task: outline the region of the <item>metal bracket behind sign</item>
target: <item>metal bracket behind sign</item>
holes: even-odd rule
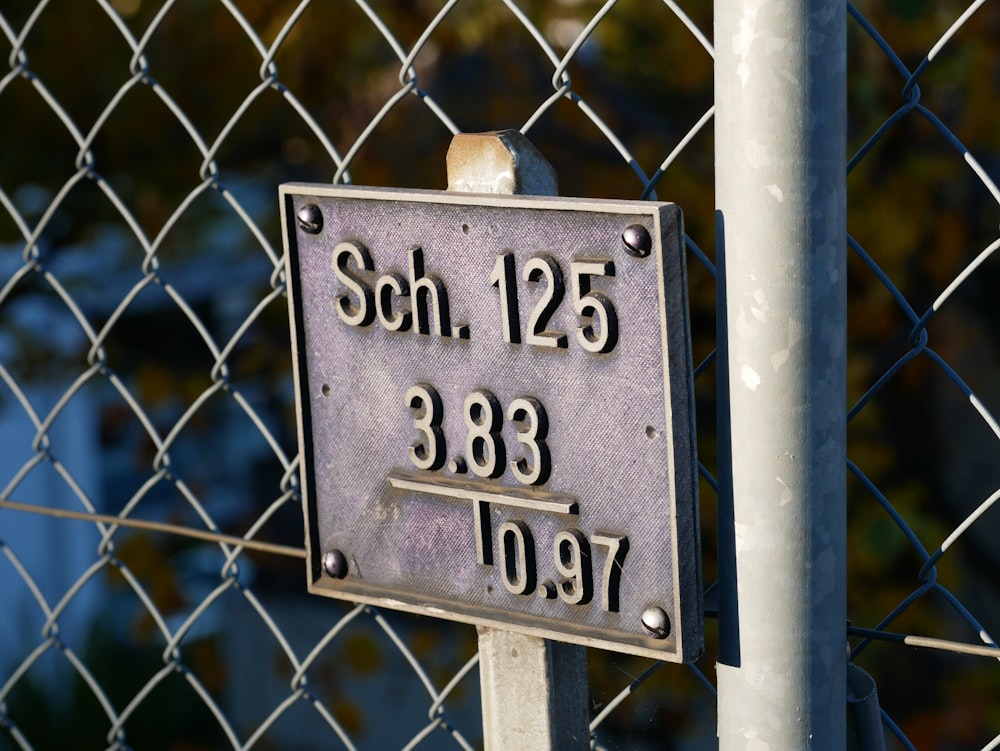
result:
[[[310,592],[673,661],[692,659],[701,653],[701,596],[691,378],[681,214],[672,204],[485,195],[287,184],[280,190],[287,259],[307,527]]]

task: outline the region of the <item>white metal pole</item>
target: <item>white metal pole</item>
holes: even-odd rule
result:
[[[590,748],[586,647],[554,642],[537,637],[496,629],[479,627],[480,679],[482,694],[485,751],[579,751]],[[555,195],[557,191],[555,175],[551,166],[520,131],[509,130],[482,134],[456,134],[447,155],[448,189],[452,191],[509,194]]]
[[[845,253],[846,4],[832,0],[715,0],[716,190],[720,276],[720,484],[720,642],[718,688],[720,750],[844,749],[846,716],[845,451]]]

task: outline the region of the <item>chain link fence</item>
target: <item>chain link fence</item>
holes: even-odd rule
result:
[[[849,380],[853,390],[848,445],[852,490],[849,531],[851,655],[877,675],[887,729],[906,748],[995,748],[1000,744],[996,660],[996,556],[989,534],[991,509],[1000,497],[995,457],[998,445],[995,344],[985,344],[996,316],[987,300],[997,281],[994,255],[998,249],[997,142],[974,120],[987,112],[1000,70],[995,40],[1000,21],[997,5],[978,1],[925,8],[907,7],[894,19],[879,10],[848,6],[854,34],[851,61],[857,71],[850,96],[852,157],[848,164],[852,299]],[[886,70],[875,92],[864,74],[871,68]],[[900,649],[886,641],[928,650]]]
[[[0,414],[4,451],[0,461],[0,748],[476,748],[482,744],[475,629],[306,597],[291,372],[276,185],[291,180],[443,188],[444,154],[455,132],[520,127],[556,167],[562,194],[672,200],[684,207],[688,238],[708,620],[705,657],[683,668],[597,651],[589,653],[594,748],[701,748],[715,744],[715,326],[711,2],[469,1],[412,3],[98,0],[85,3],[4,0],[0,22],[9,69],[0,80]],[[1000,559],[988,531],[1000,486],[996,408],[1000,351],[994,336],[1000,149],[1000,6],[986,2],[899,2],[849,6],[849,332],[849,635],[852,658],[875,677],[891,746],[926,749],[1000,747],[1000,652],[996,645]]]

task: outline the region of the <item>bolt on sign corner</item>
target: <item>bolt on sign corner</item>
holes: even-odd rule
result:
[[[702,614],[690,349],[681,210],[672,204],[289,184],[280,189],[288,278],[306,522],[309,592],[671,661],[693,660],[702,650]]]

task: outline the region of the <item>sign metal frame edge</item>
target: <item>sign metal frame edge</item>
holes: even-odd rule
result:
[[[703,652],[703,595],[700,548],[700,529],[691,344],[682,213],[675,204],[651,201],[465,193],[434,190],[296,183],[282,183],[278,190],[294,381],[300,486],[305,533],[307,592],[313,594],[484,627],[512,630],[539,637],[677,663],[695,661]],[[293,198],[305,196],[441,204],[612,213],[624,213],[652,217],[657,238],[663,237],[663,211],[675,211],[680,250],[679,311],[684,330],[673,338],[683,344],[680,352],[670,345],[667,321],[669,315],[663,254],[657,254],[657,278],[664,381],[664,414],[672,431],[676,425],[678,405],[687,416],[686,452],[679,451],[678,441],[672,441],[667,458],[673,480],[674,512],[669,521],[673,544],[671,549],[676,580],[673,587],[674,610],[680,621],[672,630],[674,649],[656,648],[657,640],[648,639],[649,647],[584,633],[589,629],[571,623],[572,633],[520,622],[518,613],[511,613],[512,621],[453,610],[457,604],[408,601],[356,591],[354,583],[323,576],[322,554],[317,537],[317,503],[309,503],[313,492],[312,432],[305,350],[300,346],[305,332],[300,307],[301,283],[298,274],[298,246],[292,241],[297,231],[297,221],[290,209]],[[678,488],[687,486],[688,518],[677,512]],[[684,557],[694,561],[695,571],[682,576],[681,561]],[[684,388],[677,390],[673,381],[679,370],[684,373]],[[679,543],[682,539],[694,547],[681,556]],[[687,522],[688,530],[678,529],[681,522]],[[682,609],[682,599],[690,605]]]

